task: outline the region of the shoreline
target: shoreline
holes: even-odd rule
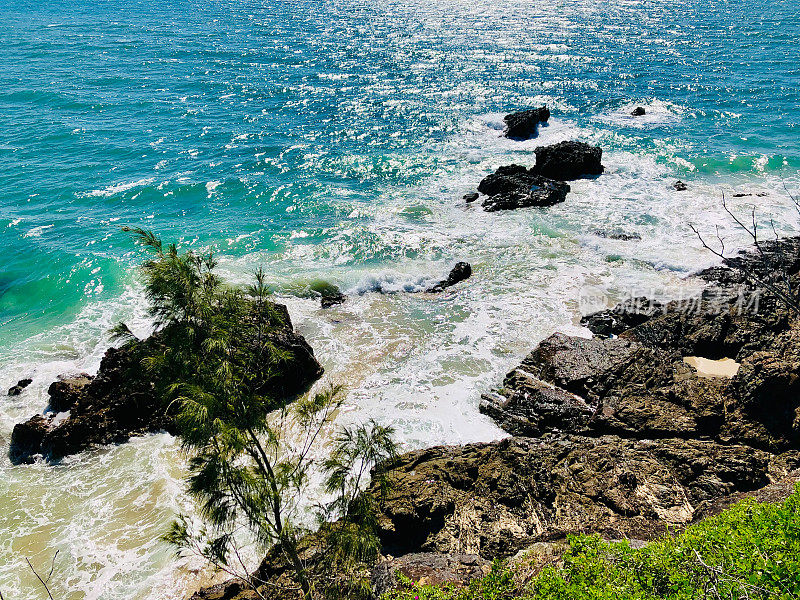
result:
[[[431,447],[401,455],[397,468],[398,480],[381,510],[379,532],[385,558],[372,572],[384,592],[393,589],[393,578],[378,573],[402,573],[416,581],[423,571],[427,580],[463,583],[486,572],[465,565],[486,565],[495,558],[507,559],[528,552],[560,552],[569,533],[599,533],[605,540],[631,539],[640,545],[659,538],[669,531],[678,531],[745,497],[782,499],[800,478],[800,427],[782,421],[784,410],[800,411],[800,396],[787,407],[770,403],[771,394],[796,384],[754,375],[754,364],[778,374],[800,373],[800,363],[781,363],[781,356],[800,355],[800,329],[786,308],[771,300],[766,290],[744,284],[734,267],[721,265],[696,274],[708,283],[697,311],[686,311],[682,303],[629,303],[583,317],[596,336],[588,340],[556,334],[546,339],[506,378],[500,391],[485,394],[481,408],[513,436],[496,442]],[[741,364],[737,372],[707,373],[686,364],[683,353],[714,350]],[[259,569],[265,579],[279,585],[287,575],[280,556],[269,554]],[[193,599],[249,597],[229,581],[194,594]],[[737,310],[739,295],[763,294],[763,304],[749,312]],[[786,238],[778,243],[798,255],[800,238]],[[749,252],[741,260],[758,268],[758,255]],[[313,540],[307,558],[313,565]],[[792,262],[792,276],[797,276],[797,263]]]

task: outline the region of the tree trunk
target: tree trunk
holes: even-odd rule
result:
[[[297,578],[303,592],[303,596],[304,600],[313,600],[313,592],[311,584],[309,580],[307,572],[301,561],[296,548],[295,540],[285,537],[281,542],[281,546],[291,562]]]

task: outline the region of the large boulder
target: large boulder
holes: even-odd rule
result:
[[[553,145],[535,148],[536,162],[532,172],[548,178],[563,181],[572,180],[587,176],[600,175],[605,170],[601,163],[602,149],[579,141],[565,141]]]
[[[31,462],[37,454],[53,460],[99,445],[126,442],[130,437],[158,431],[175,432],[174,414],[168,411],[153,377],[141,367],[142,358],[155,346],[161,346],[160,338],[157,334],[144,340],[131,342],[119,348],[111,348],[105,353],[96,376],[81,376],[57,381],[50,386],[49,412],[45,415],[37,415],[13,428],[9,454],[13,463]],[[323,374],[323,370],[306,340],[294,331],[285,306],[276,305],[283,325],[271,334],[274,345],[287,353],[288,359],[281,363],[277,373],[263,384],[262,392],[287,398],[302,392]],[[55,419],[55,413],[69,411],[67,418]]]
[[[42,441],[49,430],[49,420],[41,415],[37,415],[23,423],[15,425],[11,437],[9,455],[11,461],[16,464],[20,463],[41,452]]]
[[[538,124],[545,123],[550,119],[550,110],[545,106],[539,108],[526,110],[506,115],[504,119],[506,126],[505,136],[508,138],[522,140],[537,136]]]
[[[503,210],[510,210],[526,207],[541,207],[550,206],[564,201],[570,189],[569,185],[558,181],[551,180],[536,174],[533,170],[520,165],[513,164],[499,167],[496,172],[485,177],[478,186],[478,191],[488,197],[482,203],[483,208],[488,212]]]

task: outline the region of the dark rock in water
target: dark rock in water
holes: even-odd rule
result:
[[[643,107],[639,106],[634,109],[631,113],[632,116],[643,116],[647,113]]]
[[[331,286],[322,291],[321,296],[321,308],[326,309],[336,305],[344,303],[346,301],[346,297],[337,286]]]
[[[399,574],[416,583],[427,585],[450,585],[461,588],[467,586],[471,580],[485,576],[491,569],[491,562],[474,554],[443,554],[431,552],[407,554],[397,558],[390,558],[374,567],[371,576],[371,581],[374,596],[378,598],[391,591],[397,589]]]
[[[426,291],[430,293],[435,293],[443,291],[443,290],[469,278],[473,272],[470,264],[466,262],[458,262],[451,270],[447,278],[431,287]]]
[[[175,430],[174,415],[168,412],[161,396],[156,389],[158,383],[141,368],[141,359],[153,348],[161,345],[160,337],[156,334],[144,340],[131,342],[119,348],[110,348],[103,357],[97,375],[93,377],[86,376],[58,381],[50,386],[50,408],[52,412],[70,411],[68,418],[54,423],[54,415],[47,417],[36,415],[24,423],[16,425],[12,433],[9,455],[14,463],[29,462],[36,453],[53,460],[79,452],[95,445],[126,442],[130,437],[151,432]],[[286,306],[274,305],[283,325],[270,334],[275,347],[287,352],[290,358],[279,365],[275,376],[264,382],[262,393],[290,397],[301,392],[322,375],[323,370],[305,339],[293,330]]]
[[[537,157],[533,172],[542,176],[561,181],[573,180],[586,176],[603,174],[604,168],[601,163],[602,148],[577,141],[565,141],[554,145],[536,148],[534,151]]]
[[[539,207],[550,206],[564,201],[570,189],[569,185],[561,182],[551,180],[536,174],[532,170],[520,165],[514,164],[498,168],[496,172],[485,177],[478,186],[478,191],[487,196],[482,205],[484,209],[489,212],[501,210],[508,210],[526,207]]]
[[[686,191],[688,188],[687,184],[679,180],[673,184],[674,189],[677,191]]]
[[[768,196],[768,193],[764,192],[753,193],[751,192],[738,192],[732,194],[732,197],[751,197],[749,196],[763,197]]]
[[[641,236],[637,233],[630,233],[611,231],[601,230],[597,230],[592,232],[599,237],[623,241],[627,241],[642,240]]]
[[[41,445],[43,440],[49,429],[49,420],[41,415],[36,415],[24,423],[15,425],[11,437],[9,456],[12,463],[17,464],[24,462],[31,462],[35,456],[41,453]]]
[[[507,115],[503,118],[507,126],[505,134],[507,138],[523,140],[536,136],[539,123],[544,123],[548,121],[550,117],[550,112],[547,106],[528,110]]]
[[[466,202],[469,203],[476,201],[479,197],[479,194],[475,192],[471,193],[469,193],[464,195],[463,197]]]
[[[24,389],[32,383],[32,379],[28,378],[25,378],[18,381],[16,385],[12,386],[8,391],[8,396],[17,396],[21,394]]]

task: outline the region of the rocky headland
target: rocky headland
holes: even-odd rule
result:
[[[661,304],[641,297],[583,318],[592,338],[554,334],[540,343],[504,380],[501,387],[484,395],[480,407],[512,436],[496,442],[428,448],[402,455],[395,467],[395,482],[379,513],[379,532],[385,559],[371,572],[375,597],[393,587],[396,572],[417,581],[463,583],[486,572],[490,560],[540,553],[544,562],[556,560],[569,533],[597,533],[607,539],[630,539],[640,544],[683,528],[746,496],[787,497],[800,473],[800,329],[789,309],[747,273],[764,282],[784,276],[773,271],[763,256],[787,256],[785,275],[796,280],[800,269],[800,237],[763,246],[696,275],[708,283],[699,298]],[[194,598],[250,598],[239,583],[230,582],[200,591]],[[274,552],[261,564],[260,575],[273,584],[289,576],[281,557]],[[715,364],[727,359],[736,369],[698,368],[699,360]],[[310,536],[305,556],[312,564],[316,550]]]
[[[163,344],[158,333],[145,339],[131,341],[119,348],[108,348],[95,376],[85,374],[62,378],[49,386],[49,405],[43,413],[15,426],[12,432],[9,454],[11,461],[16,464],[33,461],[38,455],[53,461],[98,445],[126,442],[131,437],[159,431],[175,432],[174,416],[156,391],[159,383],[142,365],[142,360],[153,348]],[[286,306],[275,305],[280,324],[271,335],[273,344],[289,357],[278,365],[277,374],[263,382],[264,392],[283,397],[291,397],[304,391],[323,374],[323,368],[316,359],[312,348],[301,335],[295,332]]]

